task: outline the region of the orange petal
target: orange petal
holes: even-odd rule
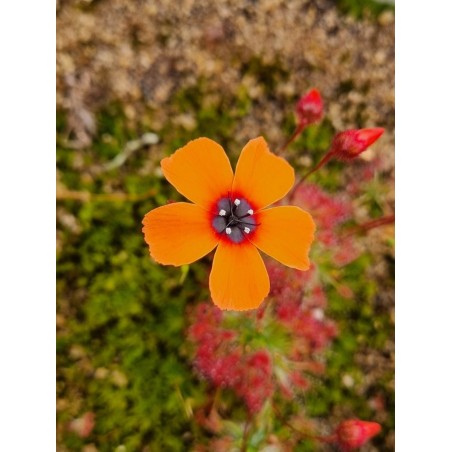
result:
[[[310,247],[314,239],[315,225],[311,215],[305,211],[297,207],[291,206],[284,206],[267,209],[259,212],[258,220],[259,225],[249,240],[262,251],[287,266],[301,270],[306,270],[310,268],[310,263],[308,255]]]
[[[209,282],[212,299],[217,306],[222,309],[233,310],[247,310],[257,308],[268,294],[270,287],[269,279],[267,271],[259,252],[255,247],[249,243],[239,245],[220,242],[214,257],[212,269]]]
[[[228,158],[223,148],[214,141],[207,138],[200,138],[189,142],[189,143],[183,147],[177,150],[173,155],[162,160],[161,165],[163,173],[168,181],[184,196],[195,203],[207,208],[221,196],[226,196],[231,189],[233,178],[233,172]]]
[[[256,210],[263,208],[271,204],[285,196],[294,184],[295,177],[293,168],[288,164],[286,160],[271,153],[266,142],[262,136],[249,141],[243,149],[238,161],[233,186],[233,194],[237,193],[242,194],[245,198],[249,196],[249,200]]]
[[[178,266],[191,263],[199,259],[211,251],[218,242],[211,226],[207,211],[196,205],[182,202],[169,204],[155,209],[146,214],[143,220],[145,240],[149,246],[151,256],[158,262],[162,264]]]

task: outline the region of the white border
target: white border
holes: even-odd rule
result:
[[[0,323],[1,370],[0,375],[0,400],[1,450],[10,451],[42,450],[49,451],[55,449],[55,45],[55,6],[53,2],[15,1],[3,3],[0,9],[0,51],[1,61],[0,84],[0,194],[1,198],[0,223],[0,262],[1,266]]]
[[[396,451],[441,451],[450,448],[452,393],[452,318],[451,314],[452,298],[452,200],[451,92],[452,70],[451,51],[452,33],[450,4],[436,0],[432,2],[400,2],[396,4]]]

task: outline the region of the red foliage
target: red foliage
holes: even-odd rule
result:
[[[194,313],[194,322],[189,329],[189,339],[196,344],[195,359],[195,365],[199,372],[216,386],[221,387],[227,387],[233,389],[237,395],[243,398],[250,412],[254,413],[260,411],[266,399],[272,396],[274,389],[272,378],[272,372],[271,357],[266,351],[262,350],[251,353],[244,353],[237,341],[237,332],[226,329],[221,325],[222,313],[218,308],[206,303],[197,306]]]
[[[242,396],[250,412],[255,413],[259,412],[266,400],[272,396],[274,392],[274,386],[272,376],[272,368],[270,355],[265,350],[260,350],[245,359],[244,362],[242,378],[234,388],[239,396]]]
[[[294,204],[310,211],[317,224],[316,240],[327,247],[332,253],[332,258],[334,263],[339,266],[343,266],[349,263],[358,257],[359,252],[352,237],[348,237],[340,236],[337,231],[337,227],[352,217],[352,203],[344,197],[334,196],[327,193],[314,184],[303,184],[296,188],[293,197]]]
[[[324,231],[331,233],[334,227],[342,223],[351,217],[352,211],[352,207],[351,202],[337,196],[333,196],[327,193],[314,184],[303,184],[298,187],[294,193],[293,198],[293,202],[297,205],[309,211],[315,220],[318,230],[317,237],[326,243],[324,244],[329,244],[328,236],[319,237],[318,234]]]
[[[266,315],[271,316],[278,327],[287,337],[282,350],[275,350],[279,357],[279,366],[276,370],[271,351],[261,349],[255,350],[243,345],[241,325],[234,325],[235,329],[225,326],[227,315],[214,306],[204,303],[197,306],[191,317],[192,323],[188,331],[188,338],[195,346],[195,368],[215,386],[232,389],[244,402],[251,413],[256,413],[261,410],[266,400],[270,399],[277,389],[287,397],[292,396],[292,392],[309,387],[309,381],[304,375],[305,370],[311,373],[322,372],[324,367],[317,362],[317,355],[337,333],[335,325],[331,320],[324,318],[323,309],[326,302],[323,291],[315,280],[316,272],[315,267],[308,272],[302,272],[287,268],[275,262],[269,262],[267,266],[271,281],[272,290],[270,304],[255,313],[248,314],[247,321],[251,320],[256,322],[256,328],[252,334],[259,335],[258,325]]]

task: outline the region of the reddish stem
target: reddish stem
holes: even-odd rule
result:
[[[361,229],[366,230],[366,231],[383,225],[394,223],[395,219],[395,215],[394,214],[389,216],[384,217],[374,220],[368,222],[361,225]]]
[[[384,225],[391,224],[395,222],[395,214],[383,217],[355,226],[348,230],[346,236],[352,235],[357,232],[366,232],[370,230]]]
[[[273,402],[273,407],[276,415],[280,420],[284,424],[300,436],[300,437],[317,441],[325,443],[333,443],[336,439],[335,435],[324,436],[320,436],[306,432],[300,430],[294,426],[288,421],[287,421]]]
[[[284,145],[279,149],[278,154],[282,154],[287,148],[304,129],[304,124],[300,123],[295,130],[292,135]]]
[[[292,189],[290,199],[292,200],[296,192],[296,191],[306,179],[307,177],[316,171],[327,163],[333,156],[334,155],[332,151],[331,150],[327,152],[327,153],[314,168],[313,168],[304,176],[296,183]]]
[[[311,169],[308,173],[304,175],[298,183],[297,185],[301,185],[306,179],[307,177],[319,169],[323,166],[328,162],[330,161],[333,156],[333,152],[331,150],[327,152],[327,153],[314,168]]]

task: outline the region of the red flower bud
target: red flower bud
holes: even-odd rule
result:
[[[345,451],[351,450],[361,446],[371,438],[380,433],[381,429],[380,423],[363,421],[356,419],[350,419],[340,423],[335,432],[337,444]]]
[[[366,128],[368,129],[348,130],[339,133],[334,137],[331,148],[330,154],[340,159],[346,160],[350,160],[356,157],[363,152],[379,138],[383,134],[384,130],[383,128]]]
[[[323,118],[323,101],[321,95],[317,89],[313,89],[300,98],[296,106],[296,111],[298,118],[299,125],[304,127],[305,126],[316,122]]]

